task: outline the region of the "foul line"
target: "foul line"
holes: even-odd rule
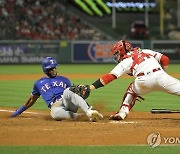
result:
[[[39,115],[44,115],[46,114],[36,112],[32,112],[26,111],[22,113],[34,114]],[[15,112],[11,110],[8,110],[0,109],[0,112]]]

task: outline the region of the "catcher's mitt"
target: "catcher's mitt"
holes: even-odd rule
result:
[[[75,93],[82,97],[83,99],[87,99],[89,97],[91,90],[90,91],[90,86],[88,85],[84,85],[78,84],[80,85],[74,85],[69,88],[69,90],[70,90]]]

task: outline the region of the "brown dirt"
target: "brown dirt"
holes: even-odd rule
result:
[[[89,122],[86,116],[82,118],[75,121],[69,120],[55,121],[51,119],[49,111],[42,111],[28,110],[18,117],[14,118],[10,118],[9,115],[12,113],[3,111],[4,110],[10,110],[12,111],[16,109],[11,108],[7,108],[1,107],[0,110],[0,146],[9,145],[74,145],[145,145],[147,144],[146,140],[148,135],[153,132],[159,132],[161,136],[168,137],[180,137],[180,130],[179,132],[180,125],[180,114],[152,114],[149,112],[131,112],[125,121],[115,121],[109,120],[109,115],[112,113],[101,113],[104,115],[104,119],[97,122]]]

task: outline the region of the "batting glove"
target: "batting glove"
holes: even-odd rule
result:
[[[19,115],[26,110],[26,108],[23,104],[22,106],[13,113],[12,113],[11,117],[15,117]]]

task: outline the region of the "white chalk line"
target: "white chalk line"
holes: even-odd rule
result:
[[[51,131],[52,129],[52,131],[56,129],[49,128],[49,129],[44,128],[46,129],[42,129],[46,131]]]
[[[132,121],[111,121],[108,123],[119,124],[133,124],[138,122]]]
[[[34,114],[39,115],[44,115],[46,114],[36,112],[32,112],[26,111],[22,113]],[[0,112],[10,112],[11,113],[16,111],[14,111],[10,110],[0,109]]]

